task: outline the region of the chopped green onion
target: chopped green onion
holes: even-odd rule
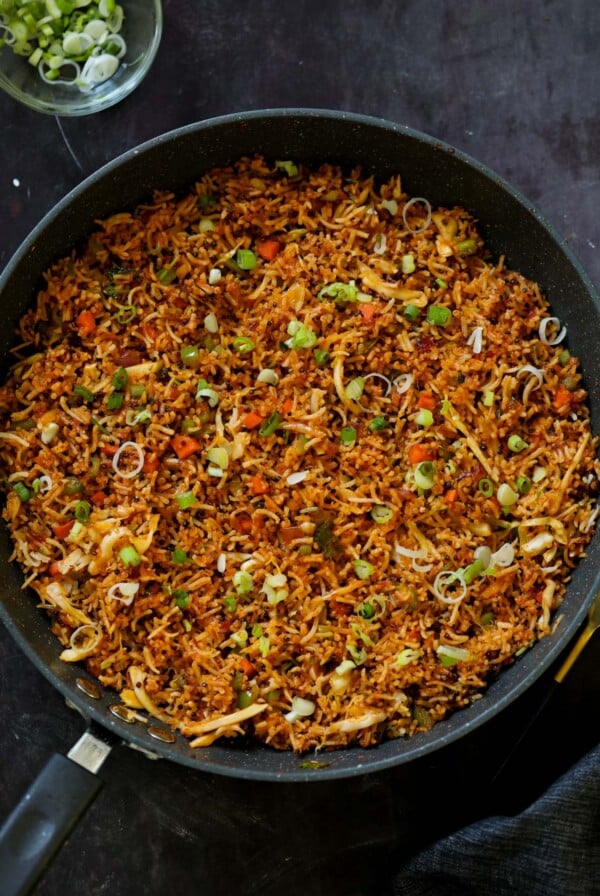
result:
[[[13,484],[12,489],[17,495],[22,502],[27,502],[31,497],[31,492],[23,482],[18,481]]]
[[[487,478],[483,478],[479,480],[478,487],[479,491],[486,497],[488,498],[492,496],[494,492],[494,487],[493,482]]]
[[[261,624],[259,623],[255,623],[252,627],[251,632],[252,636],[256,638],[259,638],[263,633],[263,629]]]
[[[181,430],[184,436],[192,436],[199,432],[201,432],[202,428],[201,424],[193,420],[189,417],[187,417],[181,421]]]
[[[388,423],[385,417],[381,416],[377,416],[368,424],[368,429],[372,432],[383,430],[387,427]]]
[[[375,616],[375,609],[373,605],[368,602],[364,602],[359,605],[357,609],[357,613],[361,618],[369,620]]]
[[[401,268],[402,266],[402,273],[407,275],[413,273],[415,270],[415,265],[414,256],[411,254],[407,254],[402,257]]]
[[[259,430],[259,436],[264,437],[269,436],[275,433],[281,422],[281,417],[278,411],[274,411],[261,426]]]
[[[467,649],[451,646],[441,645],[435,650],[443,666],[450,666],[460,661],[465,661],[470,659],[471,655]]]
[[[150,421],[152,416],[150,411],[146,408],[144,408],[139,411],[129,410],[126,415],[126,424],[129,426],[135,426],[141,423],[146,423]]]
[[[340,433],[340,440],[342,444],[347,445],[351,444],[356,441],[357,435],[357,430],[353,427],[343,427]]]
[[[177,589],[173,592],[173,596],[178,607],[183,610],[187,609],[190,605],[191,601],[191,596],[186,590],[182,589]]]
[[[419,426],[427,428],[433,425],[434,421],[433,414],[429,409],[421,408],[418,412],[415,417],[415,423]]]
[[[115,371],[113,376],[112,381],[113,388],[117,391],[124,391],[128,383],[128,373],[126,368],[122,367]]]
[[[330,355],[329,351],[321,349],[314,349],[314,355],[315,361],[318,366],[324,366],[328,362]]]
[[[312,348],[315,344],[317,340],[317,336],[315,332],[303,324],[296,320],[292,320],[288,325],[287,332],[292,338],[285,343],[290,349],[299,349]]]
[[[254,350],[256,346],[253,340],[246,336],[238,336],[233,339],[232,346],[235,351],[240,354],[248,353]]]
[[[228,612],[233,613],[237,608],[237,600],[233,595],[229,595],[224,598],[224,602],[225,608]]]
[[[367,652],[364,647],[360,648],[348,643],[347,648],[348,653],[352,656],[355,666],[358,666],[365,662],[368,656]]]
[[[107,406],[108,410],[117,410],[121,408],[124,402],[124,396],[122,392],[115,391],[108,396],[107,402]]]
[[[559,363],[563,366],[569,362],[571,355],[568,349],[563,349],[560,353],[558,359]]]
[[[361,559],[357,559],[353,561],[354,570],[359,579],[367,580],[374,572],[374,568],[372,564],[365,560]]]
[[[414,720],[418,725],[427,729],[431,728],[433,723],[430,712],[421,705],[415,704],[412,709],[412,715]]]
[[[200,364],[200,354],[198,346],[193,345],[189,346],[183,346],[180,350],[180,355],[182,363],[186,366],[194,369]]]
[[[358,401],[363,394],[365,382],[365,377],[359,376],[350,381],[350,382],[346,388],[346,395],[349,400]]]
[[[210,407],[216,407],[219,401],[219,397],[217,392],[209,386],[208,382],[204,379],[200,379],[198,382],[196,392],[196,401],[206,398]]]
[[[436,283],[440,288],[445,289],[449,286],[448,285],[446,281],[441,278],[436,278]]]
[[[455,247],[461,255],[469,255],[474,253],[476,249],[476,241],[473,239],[465,239],[460,241],[455,244]]]
[[[134,320],[137,315],[137,307],[130,305],[126,305],[124,306],[120,306],[116,314],[116,318],[118,322],[122,324],[126,324],[130,323]]]
[[[74,477],[70,477],[66,479],[66,480],[62,490],[62,494],[66,496],[73,496],[83,491],[83,485],[80,480]]]
[[[483,402],[484,406],[489,407],[493,406],[494,400],[494,392],[489,390],[485,390],[483,398]]]
[[[516,483],[516,487],[518,491],[522,496],[528,494],[532,487],[532,481],[528,476],[524,475],[520,475],[517,479]]]
[[[492,625],[495,620],[495,614],[492,612],[487,612],[481,615],[480,622],[481,626],[487,626]]]
[[[276,371],[270,368],[263,368],[260,372],[257,377],[257,382],[264,383],[274,386],[278,385],[279,381],[279,376]]]
[[[79,521],[75,520],[67,536],[67,541],[71,542],[75,542],[84,529],[83,524]]]
[[[229,465],[229,454],[225,448],[221,446],[209,448],[206,452],[209,463],[213,464],[223,470],[227,469]]]
[[[233,577],[233,584],[238,595],[242,596],[250,593],[254,586],[254,580],[252,574],[244,570],[238,570]]]
[[[211,218],[205,217],[201,218],[198,224],[198,231],[201,233],[205,233],[215,231],[217,227],[214,221]]]
[[[140,383],[135,383],[131,385],[130,390],[131,397],[137,399],[141,398],[144,394],[145,390],[145,386]]]
[[[172,561],[178,564],[182,564],[188,561],[189,558],[187,553],[183,550],[179,548],[175,548],[172,553]]]
[[[510,451],[517,453],[523,450],[528,447],[528,443],[521,438],[518,434],[511,434],[508,439],[507,444]]]
[[[282,171],[289,177],[295,177],[299,172],[297,165],[293,161],[287,160],[281,160],[274,163],[276,168]]]
[[[138,566],[141,562],[141,556],[131,544],[122,548],[119,552],[119,557],[124,564],[128,566]]]
[[[261,591],[267,598],[267,602],[272,605],[276,605],[288,597],[289,591],[286,585],[287,581],[287,577],[284,573],[266,575]]]
[[[354,302],[358,301],[359,291],[353,279],[349,283],[335,282],[322,287],[316,297],[321,300],[328,299],[332,299],[341,304]]]
[[[161,268],[157,272],[157,278],[162,285],[169,285],[173,283],[177,276],[176,270],[171,267],[166,266]]]
[[[261,635],[258,640],[258,647],[262,657],[266,657],[269,653],[270,649],[270,642],[268,636],[264,635]]]
[[[451,322],[452,316],[452,311],[448,307],[437,305],[432,305],[428,307],[427,314],[427,322],[439,326],[446,327]]]
[[[415,322],[420,314],[420,308],[416,305],[412,303],[408,303],[405,307],[403,311],[403,315],[410,321]]]
[[[255,689],[248,689],[239,691],[237,698],[237,705],[239,709],[244,709],[251,705],[255,702],[257,698],[257,694]]]
[[[373,521],[379,524],[384,524],[388,522],[393,518],[394,514],[392,509],[385,505],[375,505],[372,509],[370,514]]]
[[[179,508],[183,510],[193,506],[196,502],[196,498],[193,492],[187,491],[176,496],[176,498]]]
[[[78,396],[82,398],[86,403],[90,403],[94,401],[94,396],[93,392],[86,387],[82,385],[75,385],[73,389],[73,393]]]
[[[254,252],[249,249],[239,249],[236,254],[236,262],[240,269],[247,271],[252,270],[256,267],[258,259]]]
[[[477,559],[465,568],[462,575],[463,580],[467,585],[482,574],[484,570],[484,565],[482,559]]]
[[[248,633],[245,628],[241,628],[232,634],[231,638],[238,647],[243,647],[247,643],[248,639]]]
[[[435,466],[430,462],[422,462],[416,469],[414,473],[415,483],[419,489],[428,490],[433,487],[435,474]]]
[[[91,511],[91,507],[89,503],[85,500],[81,500],[75,503],[74,514],[75,518],[81,522],[87,522],[89,519]]]

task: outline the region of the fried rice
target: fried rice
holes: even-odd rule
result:
[[[462,207],[432,209],[426,198],[407,196],[399,175],[384,182],[330,165],[311,170],[292,161],[269,162],[257,156],[208,173],[183,197],[161,192],[136,209],[101,220],[85,244],[49,268],[35,307],[22,318],[15,363],[0,391],[0,452],[7,521],[17,560],[63,646],[61,660],[83,664],[135,714],[161,719],[199,746],[244,734],[278,749],[327,749],[413,735],[480,697],[489,682],[541,637],[551,634],[568,580],[594,530],[599,469],[578,362],[565,347],[566,333],[537,285],[488,254],[474,220]]]

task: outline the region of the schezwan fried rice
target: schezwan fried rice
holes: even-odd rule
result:
[[[431,209],[426,199],[406,196],[399,176],[379,186],[372,178],[326,165],[313,172],[290,161],[269,163],[258,157],[206,174],[183,199],[164,192],[135,210],[100,221],[84,247],[51,267],[35,307],[21,321],[17,360],[0,394],[0,450],[6,499],[4,514],[14,540],[14,556],[50,616],[66,662],[80,662],[133,711],[143,710],[184,733],[194,747],[246,733],[274,747],[303,751],[412,735],[475,700],[499,670],[550,631],[568,580],[594,529],[599,469],[577,362],[565,347],[565,331],[535,284],[488,256],[473,219],[462,208]]]

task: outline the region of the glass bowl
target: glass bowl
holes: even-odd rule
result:
[[[162,32],[162,9],[160,0],[121,0],[124,16],[120,33],[126,44],[126,51],[115,74],[107,80],[84,92],[73,84],[49,83],[42,79],[36,66],[31,64],[26,56],[17,55],[7,43],[0,48],[0,87],[14,98],[36,111],[62,116],[81,116],[100,111],[116,104],[136,88],[145,76],[157,52]]]

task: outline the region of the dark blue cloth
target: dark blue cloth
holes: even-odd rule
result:
[[[527,809],[514,817],[492,817],[470,825],[427,848],[404,866],[395,881],[394,896],[526,896],[600,896],[600,744],[557,781],[549,790]]]

